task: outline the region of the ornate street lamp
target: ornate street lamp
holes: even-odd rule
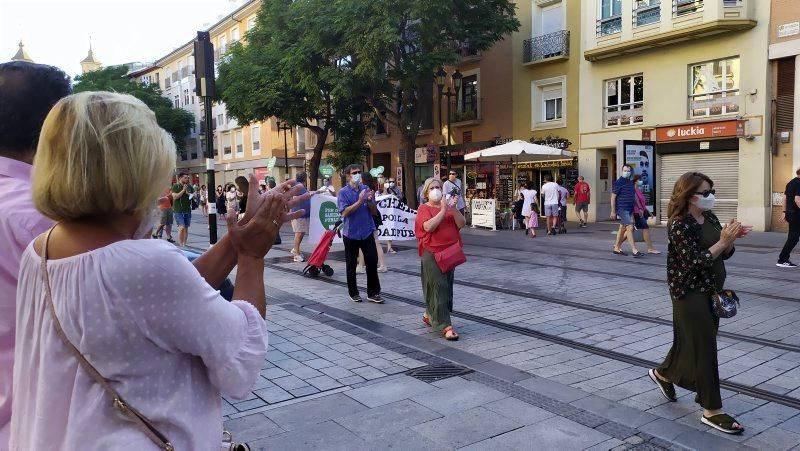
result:
[[[439,93],[439,118],[441,118],[441,102],[442,97],[447,97],[447,148],[446,161],[447,169],[451,170],[451,98],[458,98],[462,83],[462,74],[456,69],[451,76],[453,90],[449,85],[445,91],[445,87],[448,74],[441,66],[434,75],[435,80]],[[441,131],[441,119],[440,120],[440,133]]]
[[[284,131],[284,158],[285,176],[285,180],[289,180],[288,150],[287,136],[287,132],[292,129],[291,125],[285,121],[278,121],[278,129]]]

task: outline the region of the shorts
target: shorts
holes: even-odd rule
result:
[[[160,225],[166,226],[170,226],[173,225],[173,212],[170,208],[166,210],[162,210],[161,213],[160,221]]]
[[[618,211],[617,214],[620,220],[621,225],[626,226],[632,225],[633,223],[633,213],[629,211]]]
[[[580,213],[581,211],[586,212],[588,212],[588,203],[576,203],[575,206],[576,213]]]
[[[643,215],[635,214],[634,215],[634,224],[636,229],[643,230],[649,229],[649,226],[647,220]]]
[[[189,228],[191,221],[191,212],[182,213],[180,212],[174,212],[174,218],[176,223],[178,227],[182,227]]]
[[[550,217],[557,217],[559,213],[560,206],[557,204],[554,204],[550,205],[545,205],[545,209],[544,210],[545,216]]]
[[[299,218],[291,221],[292,229],[294,233],[309,233],[309,218]]]

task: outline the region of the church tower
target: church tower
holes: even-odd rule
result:
[[[20,61],[33,62],[33,61],[27,53],[25,49],[24,50],[24,45],[22,41],[20,41],[19,44],[19,48],[17,52],[11,59],[13,61]]]
[[[89,49],[87,57],[83,60],[80,63],[82,69],[82,73],[85,74],[88,72],[94,71],[102,68],[102,64],[96,60],[94,55],[90,38],[89,44]]]

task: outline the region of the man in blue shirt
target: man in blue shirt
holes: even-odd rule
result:
[[[613,183],[611,198],[611,219],[615,220],[618,216],[620,220],[620,224],[619,228],[612,252],[617,255],[628,255],[621,248],[623,242],[626,238],[631,248],[634,257],[640,257],[644,255],[638,251],[635,243],[634,236],[633,214],[635,201],[635,192],[633,182],[631,181],[632,167],[626,164],[622,168],[622,175]]]
[[[354,302],[361,302],[356,280],[356,269],[359,250],[363,252],[367,278],[367,300],[379,304],[384,303],[380,295],[381,288],[377,269],[378,259],[376,245],[373,233],[375,226],[373,215],[377,214],[377,208],[374,197],[374,193],[366,186],[361,183],[362,175],[362,165],[349,165],[345,170],[347,183],[338,193],[338,207],[343,220],[342,233],[345,250],[347,283],[350,300]]]

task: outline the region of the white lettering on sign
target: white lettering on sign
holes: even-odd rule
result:
[[[800,34],[800,22],[794,22],[783,24],[778,26],[778,32],[777,30],[778,37],[786,37]]]

